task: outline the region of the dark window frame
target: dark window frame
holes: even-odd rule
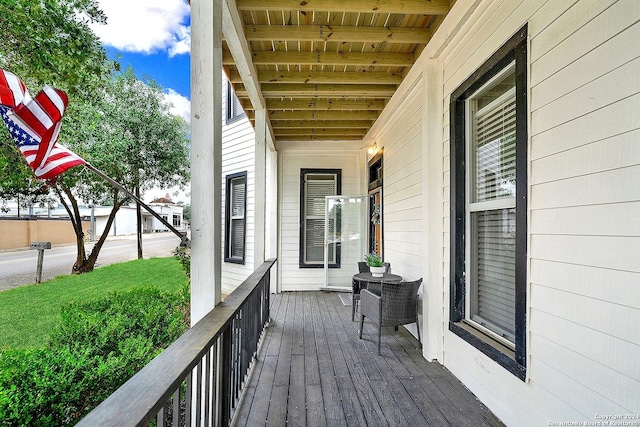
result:
[[[450,133],[451,205],[450,218],[451,236],[450,289],[450,313],[449,330],[465,340],[519,378],[524,381],[526,377],[526,318],[527,256],[527,212],[528,180],[527,161],[528,137],[527,70],[528,66],[527,53],[527,26],[525,25],[484,64],[458,88],[451,94],[450,109],[451,128]],[[505,68],[515,60],[516,84],[516,240],[515,285],[516,296],[515,305],[515,352],[509,353],[500,343],[463,323],[465,316],[466,283],[465,279],[466,187],[466,120],[465,101],[476,91]]]
[[[323,174],[332,175],[336,175],[336,195],[341,195],[341,181],[342,169],[310,169],[302,168],[300,171],[300,188],[299,192],[300,198],[300,207],[299,236],[299,268],[324,268],[324,264],[309,264],[305,262],[305,242],[304,238],[305,234],[305,207],[305,179],[306,175]],[[341,249],[339,244],[336,250],[336,263],[329,264],[329,268],[340,268]]]
[[[367,246],[367,253],[377,252],[380,256],[384,258],[384,238],[383,195],[384,163],[384,150],[380,149],[368,163],[368,192],[369,196],[368,207],[368,220],[369,236]],[[376,248],[376,235],[375,226],[372,222],[372,216],[375,203],[375,199],[376,193],[380,195],[380,248]]]
[[[240,105],[239,100],[237,101],[240,111],[236,111],[234,107],[236,104],[237,97],[231,83],[227,80],[226,113],[226,123],[229,124],[234,122],[246,116],[246,114]]]
[[[225,210],[225,238],[224,261],[226,262],[240,264],[245,264],[246,254],[246,238],[247,216],[247,171],[226,175]],[[235,257],[231,255],[230,239],[232,234],[231,205],[232,183],[235,179],[244,177],[244,184],[245,188],[243,205],[244,205],[243,238],[243,246],[242,257]]]

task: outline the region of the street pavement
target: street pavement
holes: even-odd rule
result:
[[[9,289],[24,285],[35,283],[38,250],[19,249],[0,251],[0,291]],[[53,245],[52,249],[44,251],[42,281],[44,282],[60,275],[70,274],[77,253],[75,243],[65,245]],[[137,259],[137,240],[135,235],[129,236],[112,236],[108,237],[100,252],[97,262],[97,267]],[[174,249],[179,245],[180,241],[173,233],[151,233],[142,235],[142,249],[144,258],[171,256]],[[88,242],[85,246],[88,253],[92,250],[93,244]]]

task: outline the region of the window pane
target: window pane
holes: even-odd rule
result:
[[[231,222],[231,244],[230,253],[231,257],[236,258],[244,258],[244,219],[233,219]]]
[[[229,120],[237,117],[244,116],[244,111],[240,102],[232,88],[231,83],[227,82],[227,97],[226,116],[227,120]]]
[[[503,209],[474,213],[472,217],[474,229],[473,233],[477,251],[476,259],[474,263],[475,286],[474,293],[474,305],[471,319],[475,321],[512,342],[514,341],[515,327],[515,226],[516,222],[515,209]]]
[[[324,219],[307,219],[306,224],[306,237],[305,244],[306,262],[315,263],[323,262],[324,256]]]
[[[492,84],[472,101],[472,135],[473,177],[475,181],[473,196],[473,202],[478,202],[508,197],[515,197],[515,133],[516,129],[515,110],[515,81],[514,72],[512,69],[507,75]]]
[[[336,193],[336,186],[335,175],[308,175],[306,183],[306,197],[305,201],[306,205],[306,216],[320,216],[324,218],[325,202],[325,197],[335,195]]]
[[[232,211],[231,213],[232,217],[244,217],[245,205],[244,207],[245,199],[245,177],[237,178],[232,180],[231,188],[232,190]]]

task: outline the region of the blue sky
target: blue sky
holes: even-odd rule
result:
[[[190,109],[189,94],[190,42],[190,9],[187,0],[98,0],[100,7],[107,16],[107,25],[91,25],[94,32],[98,35],[110,58],[119,60],[124,70],[130,64],[139,78],[147,76],[152,78],[164,88],[166,99],[174,105],[173,112],[189,121]]]
[[[121,63],[123,71],[127,66],[132,66],[139,78],[146,76],[151,77],[164,88],[171,88],[184,97],[189,98],[190,92],[189,82],[190,62],[190,58],[188,54],[177,55],[170,58],[166,52],[160,52],[151,54],[124,52],[112,47],[106,47],[108,55],[111,59],[116,59]]]

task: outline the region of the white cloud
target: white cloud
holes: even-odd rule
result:
[[[165,100],[173,106],[170,109],[171,113],[178,116],[183,117],[190,124],[190,103],[189,99],[180,94],[174,90],[169,88],[170,89],[165,89]]]
[[[167,50],[170,56],[190,52],[190,28],[185,25],[190,12],[190,8],[186,0],[99,0],[100,6],[107,16],[107,25],[91,25],[94,31],[105,45],[111,46],[123,51],[151,53],[161,50]]]

